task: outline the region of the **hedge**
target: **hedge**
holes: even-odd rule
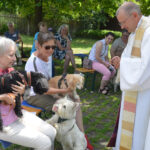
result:
[[[90,38],[97,39],[101,39],[105,37],[106,33],[111,32],[115,34],[115,38],[117,38],[121,36],[121,32],[117,31],[107,30],[95,30],[89,29],[91,30],[84,30],[75,34],[76,37]]]

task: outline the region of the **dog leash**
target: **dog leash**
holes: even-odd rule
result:
[[[66,77],[67,73],[65,73],[65,75],[64,73],[60,79],[59,78],[58,84],[59,90],[61,87],[62,82],[63,80],[65,84],[68,89],[68,86],[67,81],[65,77]]]

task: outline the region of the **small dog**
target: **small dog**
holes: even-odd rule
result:
[[[118,68],[117,74],[115,78],[114,79],[114,92],[117,92],[118,87],[120,86],[120,68]]]
[[[47,121],[47,122],[55,127],[57,132],[56,138],[61,144],[63,148],[63,150],[85,150],[87,146],[87,143],[84,135],[79,129],[76,124],[76,111],[77,111],[79,107],[79,103],[71,101],[71,100],[67,98],[67,96],[65,97],[60,99],[54,104],[52,109],[55,113],[55,115]]]
[[[66,88],[70,88],[72,91],[72,95],[74,99],[78,99],[80,98],[76,91],[76,89],[82,89],[84,85],[84,77],[82,75],[78,74],[68,74],[65,76],[56,76],[50,79],[49,82],[49,86],[55,88],[59,88],[63,89]],[[55,97],[61,98],[56,94],[53,94],[54,96]],[[61,81],[61,85],[60,83],[59,81]],[[64,94],[63,96],[65,96]]]
[[[120,85],[120,57],[119,56],[115,56],[111,59],[111,63],[115,68],[117,71],[118,69],[116,77],[114,77],[114,82],[113,80],[114,88],[114,92],[117,92],[117,90]]]
[[[36,94],[42,94],[48,91],[49,85],[48,86],[48,81],[44,75],[40,73],[35,72],[17,71],[13,71],[11,72],[0,76],[0,94],[8,93],[12,93],[13,89],[11,87],[12,84],[18,85],[17,81],[21,82],[21,83],[25,84],[26,87],[31,86],[33,86],[33,89]],[[18,117],[22,117],[21,106],[21,96],[19,93],[15,98],[14,96],[16,102],[15,107],[14,109],[16,114]],[[2,121],[0,117],[0,130],[2,130]],[[14,94],[8,94],[11,96]],[[1,114],[0,116],[1,118]]]

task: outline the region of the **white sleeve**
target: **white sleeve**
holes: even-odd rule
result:
[[[33,66],[33,61],[34,57],[31,55],[26,63],[25,67],[25,71],[30,72],[30,71],[34,71],[35,73],[34,64]]]
[[[132,42],[129,41],[129,43],[125,49],[121,58],[120,67],[120,85],[122,90],[123,90],[142,91],[150,88],[150,50],[150,28],[148,28],[144,34],[144,36],[141,45],[141,58],[131,58],[130,56],[131,52],[131,48],[134,40],[131,39]]]

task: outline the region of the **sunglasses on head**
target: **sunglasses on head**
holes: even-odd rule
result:
[[[57,47],[55,45],[51,46],[48,45],[44,47],[45,49],[46,50],[53,49],[53,50]]]

